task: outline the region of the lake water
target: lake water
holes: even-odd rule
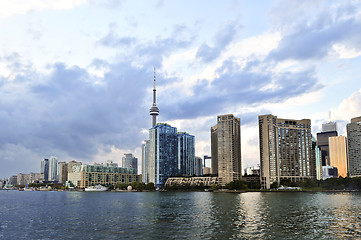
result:
[[[315,239],[361,239],[361,193],[263,193],[259,192],[239,193],[177,192],[44,192],[0,191],[0,239],[160,239]]]

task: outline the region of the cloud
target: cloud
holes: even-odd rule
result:
[[[99,151],[106,152],[111,152],[114,147],[120,149],[132,149],[140,144],[144,136],[138,129],[148,125],[148,106],[143,106],[143,98],[146,94],[147,84],[152,69],[147,70],[135,68],[126,63],[122,62],[115,64],[108,64],[110,71],[104,74],[103,84],[96,84],[97,79],[89,75],[86,70],[77,66],[68,66],[62,63],[57,63],[51,66],[51,73],[45,76],[34,72],[28,72],[21,82],[3,79],[0,91],[0,124],[7,127],[1,131],[0,142],[0,155],[7,156],[9,151],[13,151],[14,147],[8,148],[9,144],[21,150],[30,150],[37,156],[47,156],[53,154],[80,159],[92,159]]]
[[[332,108],[331,111],[332,116],[331,114],[332,119],[336,120],[337,121],[344,121],[345,123],[349,123],[351,119],[352,118],[359,117],[361,114],[361,89],[352,94],[352,95],[342,101],[337,108]]]
[[[360,5],[357,1],[343,3],[340,7],[332,4],[327,5],[323,2],[313,3],[305,1],[299,5],[301,6],[295,7],[293,2],[283,2],[277,6],[273,12],[273,16],[278,12],[283,26],[287,26],[287,29],[283,29],[283,37],[280,41],[278,47],[270,53],[269,58],[276,61],[280,61],[290,59],[302,60],[317,59],[322,59],[335,52],[334,45],[342,46],[348,50],[361,50],[361,37],[359,33],[361,30],[361,18],[359,17]],[[296,20],[290,20],[290,13],[292,16]],[[294,17],[295,16],[300,16],[300,18]],[[320,5],[322,6],[319,10]]]
[[[171,91],[160,96],[160,102],[167,102],[163,109],[164,113],[168,119],[188,118],[192,118],[204,115],[208,116],[213,114],[217,114],[233,106],[248,105],[272,102],[282,102],[289,98],[320,89],[322,87],[317,80],[315,70],[311,68],[296,72],[284,71],[286,72],[273,72],[262,68],[258,71],[253,70],[254,66],[260,66],[261,62],[254,62],[243,68],[232,61],[228,60],[217,70],[217,77],[212,81],[202,80],[195,84],[192,90],[194,94],[191,96],[178,95],[183,91]]]
[[[239,24],[235,22],[231,22],[223,26],[222,27],[215,35],[214,40],[214,45],[212,46],[207,45],[209,44],[204,43],[200,46],[197,52],[196,57],[202,61],[207,63],[212,61],[216,59],[226,47],[230,44],[237,34],[240,29],[242,28]]]

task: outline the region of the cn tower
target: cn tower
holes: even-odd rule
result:
[[[150,110],[150,114],[152,117],[152,127],[156,125],[156,118],[159,114],[159,110],[156,104],[156,84],[155,67],[154,70],[154,80],[153,97],[153,104],[150,109],[149,112]]]

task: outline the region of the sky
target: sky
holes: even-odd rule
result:
[[[242,168],[259,165],[258,124],[258,115],[272,114],[281,118],[298,119],[311,119],[313,135],[321,131],[322,122],[337,121],[339,135],[346,135],[345,126],[353,117],[361,116],[361,1],[323,1],[303,0],[296,1],[174,0],[170,1],[148,0],[65,0],[61,1],[45,0],[0,0],[0,179],[19,173],[39,172],[41,159],[56,155],[60,161],[76,160],[84,163],[103,162],[110,159],[120,164],[123,153],[133,153],[141,161],[141,144],[148,136],[152,121],[149,112],[152,102],[153,72],[155,67],[157,82],[157,104],[160,110],[158,122],[165,122],[196,137],[196,156],[210,155],[210,127],[216,124],[216,115],[233,114],[241,119]]]

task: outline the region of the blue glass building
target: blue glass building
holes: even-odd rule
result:
[[[196,175],[195,152],[195,137],[185,132],[180,132],[177,134],[178,142],[178,173],[182,174],[183,175],[190,175],[188,176]]]
[[[150,129],[149,134],[148,173],[149,181],[154,183],[156,187],[163,187],[168,177],[174,176],[178,174],[178,165],[177,167],[178,159],[177,128],[176,128],[164,123],[158,123]]]

